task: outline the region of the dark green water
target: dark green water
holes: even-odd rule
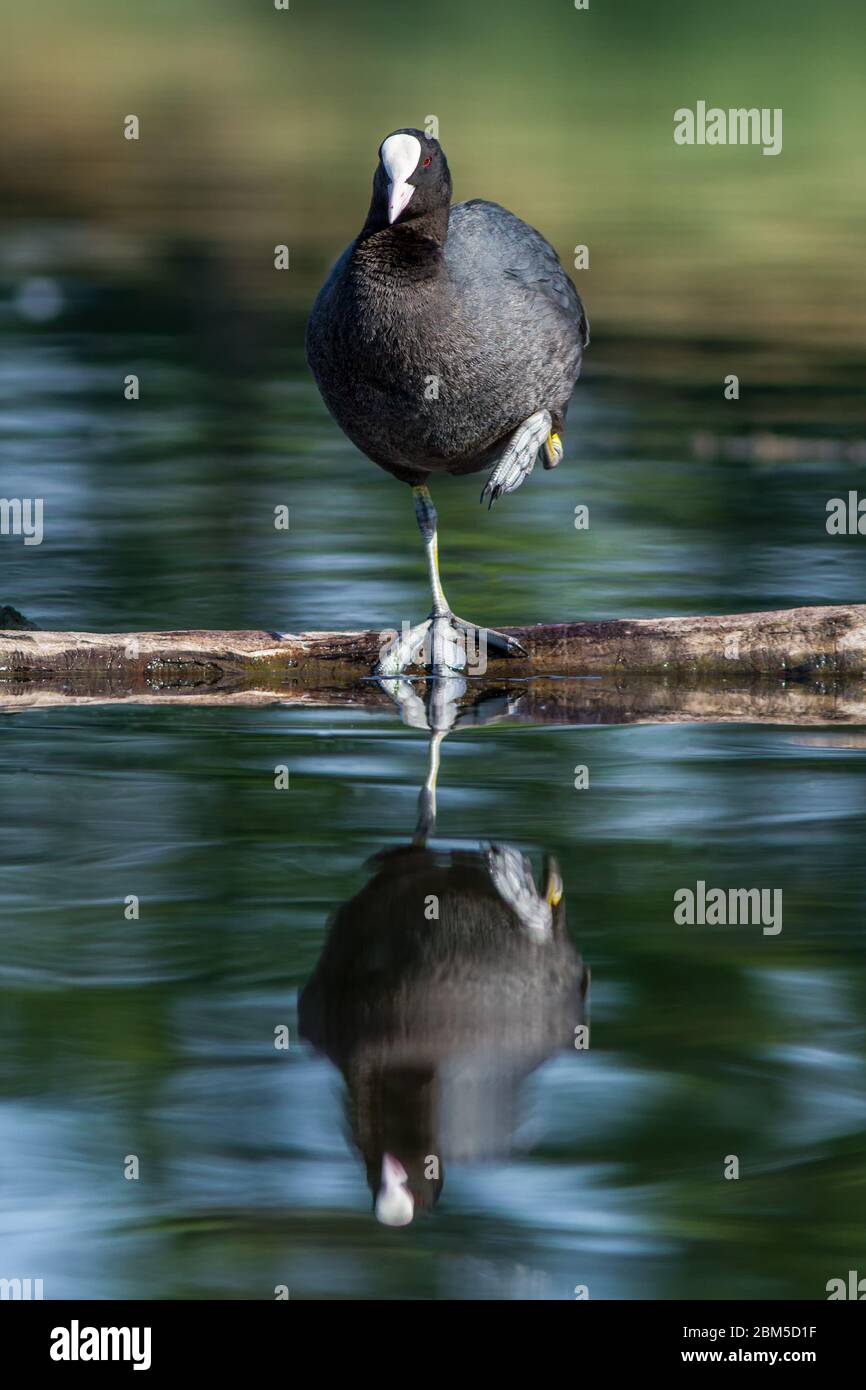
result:
[[[297,1038],[296,999],[318,960],[330,916],[368,880],[370,857],[411,839],[428,740],[385,710],[115,706],[19,709],[0,694],[0,1276],[44,1278],[46,1297],[271,1297],[278,1283],[303,1297],[569,1299],[578,1284],[597,1297],[811,1297],[864,1261],[866,730],[691,724],[579,727],[507,723],[455,731],[443,744],[436,843],[451,850],[495,843],[560,862],[570,937],[591,970],[591,1050],[556,1053],[523,1084],[510,1154],[450,1164],[436,1212],[399,1231],[376,1225],[361,1163],[347,1140],[340,1075]],[[164,323],[130,336],[120,310],[81,299],[63,327],[20,327],[8,306],[0,346],[0,495],[45,498],[45,541],[38,548],[0,537],[4,600],[47,628],[389,627],[427,612],[426,584],[407,492],[356,455],[326,416],[301,365],[298,324],[286,321],[254,361],[241,324]],[[600,334],[574,404],[564,465],[483,514],[475,479],[447,480],[439,489],[444,583],[458,613],[492,623],[751,609],[864,598],[866,541],[826,535],[824,505],[863,477],[861,364],[752,348],[606,341]],[[672,894],[697,882],[783,890],[784,928],[676,926]],[[751,383],[737,404],[722,401],[721,377],[736,369]],[[122,401],[125,372],[141,373],[142,400]],[[273,508],[291,506],[291,531],[274,531]],[[575,505],[590,506],[590,530],[574,531]],[[139,1156],[140,1179],[123,1178],[124,1156]],[[724,1180],[726,1155],[739,1156],[740,1180]],[[274,1028],[289,1026],[289,1051],[274,1050]],[[140,897],[140,920],[124,919],[127,895]],[[277,766],[290,768],[290,789],[274,789]],[[574,790],[575,766],[588,767],[590,787]]]

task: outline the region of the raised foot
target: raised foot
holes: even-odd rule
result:
[[[374,669],[374,675],[381,677],[391,677],[401,674],[407,667],[420,666],[432,676],[444,676],[456,674],[481,675],[486,671],[488,654],[499,657],[526,658],[528,654],[517,640],[497,631],[469,623],[449,611],[432,614],[420,624],[405,631],[391,643]]]
[[[561,457],[561,441],[558,458],[551,433],[551,415],[546,409],[535,413],[522,423],[512,436],[487,481],[481,495],[480,502],[488,501],[488,510],[501,495],[514,491],[521,485],[533,470],[539,451],[544,450],[545,467],[555,467]]]

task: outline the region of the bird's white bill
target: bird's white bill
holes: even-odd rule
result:
[[[381,1184],[375,1201],[375,1215],[379,1222],[390,1227],[401,1227],[411,1223],[414,1213],[414,1199],[407,1187],[408,1176],[402,1164],[390,1154],[384,1153],[381,1172]]]
[[[388,189],[388,218],[389,224],[393,224],[407,206],[415,190],[413,186],[403,182],[397,183],[389,182]]]
[[[417,137],[404,133],[390,135],[383,143],[380,152],[381,161],[388,179],[388,220],[391,225],[406,208],[415,190],[407,181],[413,172],[417,169],[421,154],[421,145]]]

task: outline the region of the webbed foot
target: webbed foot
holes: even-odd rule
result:
[[[545,467],[554,467],[559,460],[555,455],[556,446],[549,443],[554,438],[559,442],[560,458],[562,447],[558,437],[551,434],[551,414],[546,410],[541,410],[532,415],[518,427],[491,473],[481,494],[481,502],[488,498],[488,510],[500,496],[518,489],[532,471],[540,450],[545,449]]]
[[[482,675],[486,672],[488,652],[500,657],[527,658],[527,652],[516,639],[494,630],[477,626],[458,617],[449,610],[432,613],[425,621],[396,637],[385,651],[374,669],[374,674],[382,679],[397,676],[412,666],[421,666],[426,673],[436,677],[454,675]]]

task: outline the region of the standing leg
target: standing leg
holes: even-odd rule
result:
[[[437,516],[431,495],[425,484],[412,488],[417,521],[425,547],[433,604],[427,619],[390,644],[375,669],[375,675],[396,676],[408,666],[421,663],[434,677],[463,672],[484,674],[488,649],[500,656],[526,656],[525,650],[516,640],[500,633],[468,623],[453,614],[445,597],[439,572]]]
[[[449,613],[439,573],[437,515],[429,489],[426,485],[412,487],[417,522],[424,542],[433,601],[432,615]]]

